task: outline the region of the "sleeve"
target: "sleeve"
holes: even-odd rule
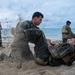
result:
[[[73,35],[73,32],[72,32],[70,27],[66,27],[66,28],[70,35]]]

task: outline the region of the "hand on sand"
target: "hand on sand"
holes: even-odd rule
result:
[[[52,46],[50,45],[54,46],[55,44],[56,43],[52,43],[50,39],[47,39],[47,42],[48,46]]]

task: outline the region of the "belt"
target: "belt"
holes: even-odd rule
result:
[[[68,33],[61,33],[64,34],[70,34]]]

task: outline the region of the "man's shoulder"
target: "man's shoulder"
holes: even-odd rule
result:
[[[66,28],[70,27],[67,25],[62,26],[65,28]]]
[[[21,23],[23,24],[30,24],[32,22],[28,20],[26,20]]]
[[[20,27],[27,29],[31,27],[31,21],[27,20],[23,21],[22,21],[20,25]]]

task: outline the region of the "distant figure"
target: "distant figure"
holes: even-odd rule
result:
[[[67,21],[65,26],[63,26],[62,31],[62,37],[63,43],[66,43],[67,41],[68,40],[66,39],[75,38],[75,35],[71,30],[70,26],[71,22],[69,21]]]
[[[2,41],[1,32],[2,28],[1,23],[0,21],[0,47],[4,47],[2,45]]]

